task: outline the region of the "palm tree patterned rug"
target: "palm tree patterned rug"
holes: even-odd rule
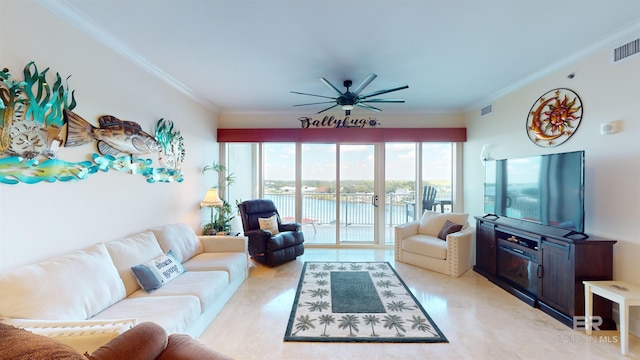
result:
[[[395,270],[388,262],[305,262],[284,339],[286,341],[325,342],[449,342],[404,283]]]

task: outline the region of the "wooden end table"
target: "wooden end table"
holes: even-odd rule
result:
[[[621,349],[621,354],[628,355],[629,308],[631,306],[640,306],[640,286],[621,281],[583,281],[585,292],[585,312],[586,320],[585,329],[587,335],[591,335],[592,329],[592,310],[593,304],[592,295],[596,294],[619,304],[619,322]]]

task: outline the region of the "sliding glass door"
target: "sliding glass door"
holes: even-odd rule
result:
[[[337,144],[301,144],[301,178],[302,190],[301,194],[302,206],[301,218],[299,220],[305,228],[305,240],[308,244],[329,245],[337,245],[337,228],[338,224],[337,207],[337,169]]]
[[[348,144],[338,145],[339,153],[339,168],[338,177],[339,181],[337,210],[339,214],[339,244],[375,244],[377,236],[377,215],[380,202],[384,203],[384,199],[380,199],[376,188],[377,184],[375,176],[376,164],[375,144]]]
[[[375,190],[375,144],[301,144],[301,183],[302,215],[299,221],[307,226],[305,234],[308,243],[323,245],[371,244],[375,243],[376,208],[378,200]]]
[[[454,174],[453,170],[454,148],[453,143],[294,143],[267,142],[248,144],[228,144],[223,152],[227,153],[228,168],[238,179],[229,192],[229,201],[261,197],[274,200],[283,221],[296,221],[302,223],[307,245],[332,246],[394,245],[394,226],[419,219],[425,207],[422,200],[425,187],[436,188],[436,198],[431,210],[446,212],[452,211],[454,202]]]
[[[416,188],[418,180],[416,176],[417,172],[416,155],[418,147],[416,143],[385,143],[385,184],[386,204],[384,234],[385,245],[394,245],[394,226],[400,224],[412,221],[416,218]]]
[[[260,181],[262,197],[273,201],[277,209],[283,222],[294,222],[297,218],[297,197],[298,191],[296,169],[296,143],[264,143],[261,148],[262,156],[262,161],[257,164],[262,171],[260,173]]]

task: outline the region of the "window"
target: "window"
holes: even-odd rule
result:
[[[342,245],[355,243],[375,245],[393,245],[393,226],[418,219],[423,210],[422,197],[425,185],[436,188],[436,198],[432,210],[446,212],[453,210],[455,188],[454,169],[456,143],[412,142],[392,142],[372,144],[370,149],[381,148],[367,154],[364,159],[370,160],[366,173],[385,179],[376,179],[376,186],[355,192],[353,199],[343,199],[342,192],[350,192],[345,187],[358,185],[356,179],[340,179],[348,173],[342,171],[344,166],[349,165],[347,156],[351,156],[350,148],[358,149],[365,144],[270,142],[258,143],[233,143],[221,144],[228,170],[236,176],[236,182],[229,192],[229,201],[262,197],[272,199],[276,205],[283,221],[297,221],[302,223],[307,245]],[[360,218],[367,219],[360,225],[353,213],[360,210],[373,215]],[[380,169],[385,171],[373,171],[374,163]],[[356,210],[358,206],[374,208]]]

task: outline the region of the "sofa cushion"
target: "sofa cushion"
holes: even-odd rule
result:
[[[191,271],[183,274],[173,281],[150,293],[140,290],[131,294],[129,298],[145,297],[150,296],[164,296],[187,295],[196,296],[200,302],[200,306],[203,311],[208,308],[216,301],[218,297],[229,285],[229,278],[227,273],[223,271]]]
[[[105,244],[124,284],[127,296],[141,288],[131,268],[142,263],[146,262],[163,254],[163,252],[153,232],[147,231],[132,236],[116,240],[110,241]]]
[[[462,229],[463,225],[454,223],[447,219],[445,223],[438,234],[438,238],[442,240],[446,240],[447,235],[460,231]]]
[[[194,232],[190,227],[183,223],[179,223],[151,229],[154,233],[158,241],[164,252],[172,250],[178,261],[182,263],[194,256],[203,252],[203,246]]]
[[[197,297],[185,295],[183,296],[159,296],[129,297],[115,304],[93,317],[91,320],[129,318],[134,318],[139,322],[155,322],[164,328],[167,333],[178,333],[185,332],[189,325],[198,319],[201,313],[200,303]]]
[[[464,213],[441,213],[430,211],[425,211],[420,221],[418,228],[418,233],[426,235],[437,236],[440,231],[447,220],[457,224],[467,224],[468,214]]]
[[[265,230],[271,232],[272,235],[277,235],[279,232],[278,226],[278,222],[277,220],[278,216],[275,214],[268,218],[258,218],[258,220],[259,226],[261,230]]]
[[[171,250],[170,250],[165,254],[142,264],[134,266],[131,269],[143,290],[149,292],[156,290],[165,284],[173,280],[185,272],[184,268],[176,259]]]
[[[0,323],[0,354],[0,359],[25,360],[49,360],[53,359],[68,360],[86,360],[86,358],[69,346],[63,344],[44,336],[34,334],[28,331]]]
[[[23,266],[7,272],[0,273],[0,289],[12,289],[9,291],[0,291],[0,317],[51,320],[84,320],[96,314],[125,297],[125,288],[104,244],[97,244],[83,250],[31,265]]]
[[[187,271],[224,271],[228,273],[229,278],[229,282],[233,282],[239,279],[244,279],[247,277],[248,265],[248,257],[246,253],[202,253],[192,258],[183,265]]]
[[[402,250],[416,254],[444,260],[447,258],[447,243],[434,236],[417,234],[404,239],[402,242]]]

